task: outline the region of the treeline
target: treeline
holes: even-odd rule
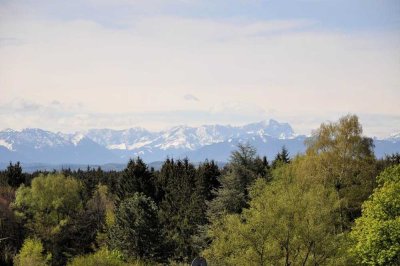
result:
[[[19,163],[9,165],[7,170],[0,172],[0,265],[186,265],[198,256],[204,256],[211,265],[400,265],[400,153],[378,160],[374,157],[372,140],[363,136],[357,116],[348,115],[334,123],[322,124],[308,141],[306,154],[291,157],[285,148],[271,161],[257,155],[256,150],[247,144],[240,145],[231,155],[229,163],[221,169],[212,161],[205,161],[196,166],[187,160],[166,159],[160,170],[151,169],[139,158],[131,160],[123,171],[104,171],[99,168],[73,171],[66,169],[61,171],[24,173]]]

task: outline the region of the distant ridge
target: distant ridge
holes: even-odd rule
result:
[[[240,126],[218,125],[205,125],[197,127],[181,126],[176,126],[166,130],[154,132],[138,127],[124,130],[102,129],[93,129],[71,134],[57,133],[36,128],[24,129],[20,131],[9,129],[0,132],[0,162],[19,161],[26,163],[34,163],[56,165],[70,164],[77,165],[90,165],[123,164],[127,162],[129,158],[140,156],[147,162],[161,161],[168,157],[179,158],[187,157],[193,161],[201,161],[207,158],[222,162],[226,162],[229,158],[230,153],[235,149],[238,143],[247,142],[256,147],[260,155],[266,155],[271,160],[284,144],[292,156],[305,151],[304,142],[307,136],[295,134],[291,126],[287,123],[281,123],[272,119]],[[400,152],[400,134],[394,134],[386,139],[374,139],[375,153],[379,157],[396,152]]]

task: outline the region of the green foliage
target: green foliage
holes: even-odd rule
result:
[[[73,171],[69,169],[51,173],[23,173],[20,164],[10,164],[7,170],[0,173],[0,264],[11,264],[13,256],[17,265],[95,265],[185,265],[203,252],[210,265],[399,265],[400,221],[399,155],[395,154],[378,161],[374,158],[372,140],[364,137],[357,117],[349,115],[334,123],[323,124],[307,142],[307,154],[290,159],[288,152],[284,146],[270,166],[266,157],[260,158],[249,144],[241,144],[232,154],[229,162],[221,172],[213,161],[206,161],[197,167],[187,160],[165,160],[160,171],[150,170],[140,158],[130,160],[123,172],[110,171],[106,172],[99,168]],[[361,215],[362,204],[362,217],[356,220],[353,230],[349,233],[354,220]],[[386,169],[377,179],[376,172]],[[366,201],[376,186],[373,196]]]
[[[351,248],[351,252],[356,255],[360,262],[365,265],[400,265],[400,164],[389,168],[379,175],[377,179],[378,185],[371,197],[363,204],[362,212],[362,216],[356,220],[355,225],[352,230],[351,235],[355,245]]]
[[[83,209],[71,215],[68,224],[62,228],[59,234],[54,239],[53,246],[54,254],[57,260],[64,260],[80,254],[83,254],[91,252],[98,246],[104,246],[106,243],[106,232],[108,228],[106,222],[106,216],[108,199],[103,186],[99,186],[97,190],[94,193],[92,197],[86,204]]]
[[[243,183],[239,176],[234,172],[228,172],[220,177],[220,181],[222,186],[216,193],[216,196],[214,200],[210,202],[209,207],[210,208],[208,214],[211,220],[215,219],[220,216],[226,213],[240,213],[242,209],[247,206],[247,196],[246,187],[243,187]]]
[[[371,194],[375,184],[376,168],[376,161],[373,152],[373,143],[372,139],[362,136],[362,128],[358,121],[358,117],[354,115],[349,115],[341,118],[337,123],[322,124],[319,129],[314,132],[312,137],[306,142],[307,146],[308,174],[313,176],[321,181],[322,183],[335,189],[338,197],[341,201],[341,205],[340,209],[341,217],[340,226],[342,231],[348,230],[355,218],[359,217],[361,213],[361,204]]]
[[[107,234],[109,229],[115,222],[115,205],[113,199],[113,195],[111,195],[107,186],[103,185],[98,185],[96,190],[94,192],[92,198],[88,201],[87,206],[87,210],[91,215],[94,219],[96,226],[96,231],[93,232],[96,233],[96,242],[97,246],[106,246],[107,240]]]
[[[29,238],[25,240],[21,249],[14,259],[14,265],[17,266],[27,266],[25,265],[34,266],[43,266],[50,265],[47,263],[51,260],[51,256],[50,254],[46,255],[43,254],[44,250],[43,245],[40,240]]]
[[[193,236],[196,235],[199,229],[198,225],[204,221],[204,217],[202,207],[202,196],[196,193],[196,168],[186,159],[182,161],[166,160],[160,172],[159,181],[162,186],[164,194],[160,206],[160,217],[166,239],[167,239],[169,250],[165,252],[172,254],[171,258],[180,261],[189,261],[198,253],[193,242]]]
[[[259,168],[259,158],[256,157],[256,149],[248,144],[239,144],[237,150],[232,153],[227,172],[225,174],[221,175],[219,180],[221,184],[221,188],[216,192],[216,196],[213,201],[210,202],[209,207],[208,215],[211,220],[216,219],[220,216],[226,213],[240,213],[243,208],[247,207],[248,198],[248,188],[254,181],[258,177],[262,177],[261,174],[264,170]]]
[[[139,157],[135,160],[130,160],[127,166],[124,170],[121,179],[119,180],[117,194],[120,201],[131,196],[137,192],[145,194],[145,195],[154,199],[155,195],[155,188],[154,179],[152,173],[148,169],[147,165]]]
[[[133,196],[122,201],[118,207],[116,212],[115,223],[110,229],[109,234],[109,244],[111,248],[119,250],[126,256],[139,259],[152,260],[157,261],[162,259],[161,254],[163,242],[161,233],[161,229],[158,218],[157,207],[151,198],[147,197],[143,194],[135,193]]]
[[[14,206],[16,210],[17,215],[25,220],[27,228],[36,235],[44,239],[49,239],[60,231],[62,227],[67,224],[72,214],[80,210],[82,206],[80,195],[82,188],[81,184],[75,179],[58,174],[43,176],[42,175],[33,179],[31,187],[27,187],[23,185],[16,191],[16,198]]]
[[[290,163],[290,160],[289,153],[285,146],[283,146],[281,150],[276,156],[274,160],[272,162],[272,168],[274,169],[284,164]]]
[[[87,254],[83,256],[79,256],[72,259],[66,266],[147,266],[162,265],[155,262],[149,262],[141,260],[135,259],[126,259],[122,253],[117,250],[110,250],[104,247],[93,253]]]
[[[102,248],[96,252],[95,253],[77,257],[72,259],[67,265],[68,266],[128,266],[129,264],[125,262],[124,262],[122,254],[115,250],[114,251],[110,251],[106,248]]]
[[[270,166],[266,156],[263,156],[263,158],[257,157],[256,157],[254,162],[255,166],[255,172],[256,172],[258,177],[261,177],[267,180],[271,180],[272,178],[271,169],[272,171],[271,166]]]
[[[220,184],[218,178],[221,174],[217,166],[214,161],[210,161],[206,160],[205,162],[200,164],[196,171],[196,180],[195,178],[196,186],[196,191],[203,199],[202,204],[214,198],[213,191],[219,188]]]
[[[377,166],[380,171],[381,171],[388,167],[395,165],[399,165],[400,163],[400,153],[394,153],[390,155],[385,155],[385,157],[378,160],[377,162],[378,166]]]
[[[66,258],[75,254],[81,249],[83,253],[89,249],[85,247],[81,245],[88,245],[86,240],[90,239],[87,234],[91,232],[88,228],[81,225],[90,224],[90,220],[82,216],[83,205],[81,197],[82,185],[76,179],[59,174],[50,174],[46,176],[41,175],[33,179],[30,187],[23,185],[17,190],[14,205],[16,215],[23,221],[29,235],[34,236],[43,241],[45,249],[53,254],[53,264],[63,264]],[[74,241],[74,236],[79,237],[79,241]]]
[[[263,179],[258,179],[251,189],[251,199],[249,208],[244,210],[241,214],[228,214],[215,221],[208,232],[213,241],[210,247],[204,251],[204,256],[210,260],[213,265],[315,265],[328,264],[336,255],[338,239],[335,233],[334,221],[336,216],[335,207],[337,203],[334,193],[320,184],[316,184],[311,180],[296,176],[292,168],[288,166],[281,176],[276,176],[270,185]]]
[[[25,177],[23,173],[22,172],[22,168],[19,161],[15,164],[12,164],[11,161],[9,165],[7,168],[6,172],[7,182],[10,186],[15,187],[17,187],[25,181]]]

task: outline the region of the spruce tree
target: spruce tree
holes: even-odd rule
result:
[[[211,161],[206,160],[206,161],[200,164],[197,169],[196,176],[196,190],[202,197],[204,201],[209,201],[213,199],[215,195],[214,195],[213,191],[219,188],[220,184],[218,179],[221,174],[218,167],[213,160]]]
[[[239,144],[237,150],[232,153],[229,164],[227,166],[227,170],[219,179],[221,186],[219,190],[215,192],[216,197],[209,203],[208,217],[212,220],[219,217],[225,213],[240,213],[243,208],[247,207],[248,195],[248,188],[254,181],[258,177],[260,177],[255,148],[248,144]]]
[[[7,182],[10,186],[15,187],[15,188],[20,186],[25,180],[24,174],[22,172],[22,168],[19,161],[15,164],[12,164],[11,161],[9,165],[7,168],[6,172]]]
[[[186,158],[182,161],[178,159],[177,163],[173,160],[167,160],[161,168],[159,179],[163,186],[164,195],[160,205],[160,216],[164,231],[170,245],[171,251],[175,260],[188,262],[199,253],[195,250],[192,239],[197,233],[198,229],[198,225],[202,223],[203,216],[200,201],[202,200],[196,192],[196,169]]]
[[[282,165],[282,164],[286,164],[290,163],[290,158],[289,153],[285,146],[283,146],[281,150],[276,156],[272,163],[272,168],[274,169]]]
[[[158,210],[156,205],[153,200],[142,193],[135,193],[130,197],[123,200],[117,208],[115,224],[110,228],[109,235],[109,244],[112,249],[116,249],[124,253],[128,257],[160,262],[164,261],[163,251],[164,249],[163,244],[164,242],[158,217]]]
[[[131,196],[137,192],[142,193],[154,199],[155,195],[155,187],[154,178],[152,174],[148,169],[147,165],[143,161],[139,156],[136,160],[132,159],[128,162],[127,166],[124,170],[118,184],[117,192],[118,200],[120,201]]]

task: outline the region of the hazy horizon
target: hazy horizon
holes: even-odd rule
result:
[[[17,129],[13,128],[0,128],[0,132],[9,130],[20,131],[28,129],[38,129],[51,132],[58,133],[69,134],[82,133],[86,133],[90,130],[109,130],[121,131],[133,129],[141,129],[146,130],[152,133],[158,133],[168,131],[174,128],[179,127],[188,127],[193,128],[205,126],[215,126],[213,125],[232,127],[240,127],[245,126],[251,124],[256,124],[265,122],[268,123],[273,120],[281,124],[288,124],[292,127],[293,132],[296,136],[299,135],[311,136],[312,132],[318,129],[318,127],[312,128],[307,132],[300,133],[289,123],[271,118],[247,123],[231,124],[227,123],[201,124],[196,125],[180,124],[172,125],[161,128],[156,129],[148,128],[140,126],[124,127],[119,128],[101,127],[96,127],[79,130],[54,130],[50,128],[29,127],[25,127]],[[383,136],[370,135],[366,134],[363,127],[363,135],[374,138],[382,139],[389,138],[396,135],[396,136],[400,134],[400,131],[395,131],[387,135]],[[324,120],[326,121],[321,121],[321,123],[334,123],[338,120]]]

